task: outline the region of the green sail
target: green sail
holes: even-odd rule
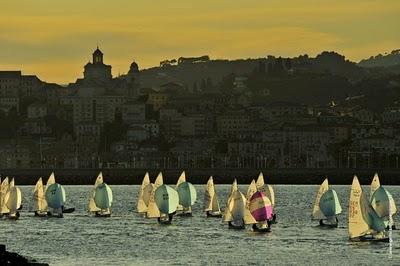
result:
[[[155,201],[160,213],[169,214],[174,213],[176,210],[179,203],[179,198],[178,193],[174,189],[167,185],[163,184],[156,189],[155,194]]]
[[[327,217],[331,217],[341,213],[343,211],[342,210],[336,191],[332,189],[329,189],[321,196],[319,206],[322,213]]]
[[[374,209],[379,217],[383,218],[384,217],[389,217],[390,212],[392,215],[396,212],[396,208],[392,195],[382,186],[380,186],[373,194],[371,197],[371,204]]]
[[[197,194],[195,188],[191,183],[187,182],[183,182],[178,186],[177,190],[179,197],[179,204],[186,208],[190,207],[191,206],[195,203],[197,196]]]

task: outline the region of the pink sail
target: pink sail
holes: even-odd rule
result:
[[[259,191],[256,191],[252,196],[250,200],[249,209],[251,213],[255,220],[259,222],[268,220],[272,219],[273,213],[272,205],[270,200],[266,196],[263,192]]]

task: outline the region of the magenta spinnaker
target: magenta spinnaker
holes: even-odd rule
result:
[[[264,221],[272,219],[273,213],[272,205],[270,200],[266,196],[263,192],[259,191],[256,191],[252,196],[250,200],[249,208],[252,215],[256,221]]]

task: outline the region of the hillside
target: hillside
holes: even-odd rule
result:
[[[396,50],[394,50],[389,54],[385,53],[384,55],[380,54],[375,56],[371,56],[370,58],[361,60],[358,64],[359,66],[371,68],[374,67],[391,67],[400,65],[400,49]]]

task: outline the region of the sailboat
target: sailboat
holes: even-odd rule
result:
[[[174,214],[176,213],[177,207],[179,203],[179,197],[178,192],[169,186],[164,184],[162,184],[156,189],[155,194],[155,201],[158,208],[160,214],[159,215],[158,219],[159,223],[164,224],[170,224],[172,220]]]
[[[397,208],[392,195],[384,187],[380,185],[379,177],[376,173],[371,184],[371,189],[370,202],[373,208],[377,213],[379,217],[383,218],[387,229],[389,229],[389,224],[390,216],[394,216],[397,212]],[[392,229],[395,229],[395,224],[391,224]]]
[[[62,209],[66,200],[65,189],[59,184],[57,182],[46,187],[45,197],[49,208],[52,210],[48,212],[48,215],[57,217],[62,218],[63,214]]]
[[[103,182],[103,176],[101,171],[96,179],[93,189],[90,192],[88,208],[89,212],[94,213],[98,217],[111,217],[111,208],[113,200],[112,190],[107,184]]]
[[[157,177],[153,185],[152,186],[152,192],[151,190],[149,201],[147,210],[146,215],[147,218],[159,218],[160,216],[160,212],[157,206],[155,199],[155,192],[158,187],[162,185],[163,185],[163,177],[161,172],[160,172]]]
[[[224,217],[225,220],[225,217],[229,217],[230,213],[229,212],[229,205],[231,200],[233,196],[233,193],[238,190],[238,187],[236,178],[235,178],[231,186],[230,194],[229,195],[227,201],[226,206],[223,217]]]
[[[178,211],[177,210],[177,215],[182,216],[192,216],[192,206],[196,201],[197,197],[197,193],[195,188],[192,183],[187,182],[183,182],[178,185],[177,191],[179,196],[179,205],[182,206],[182,210]]]
[[[2,218],[3,214],[3,213],[7,213],[5,198],[5,196],[9,189],[9,178],[7,177],[1,182],[0,193],[0,215]]]
[[[350,240],[355,241],[372,241],[389,242],[389,239],[385,233],[385,225],[383,219],[379,217],[368,201],[363,193],[362,189],[357,176],[354,176],[352,184],[349,205],[349,226],[348,224],[349,232],[349,236]]]
[[[244,229],[246,224],[252,224],[257,223],[253,217],[246,207],[246,199],[244,195],[238,190],[234,190],[231,195],[228,201],[228,205],[223,218],[224,222],[228,222],[230,229],[235,229],[239,230]]]
[[[253,223],[253,231],[265,233],[271,231],[269,221],[271,221],[273,213],[272,210],[272,204],[268,197],[264,193],[260,191],[255,191],[257,192],[253,193],[249,201],[249,209],[252,215],[257,223]]]
[[[147,211],[148,206],[151,192],[153,188],[153,186],[150,182],[150,180],[148,172],[147,171],[143,179],[141,186],[139,190],[139,194],[137,204],[137,210],[139,214],[141,214],[145,215]]]
[[[341,213],[342,209],[337,195],[336,191],[330,188],[329,187],[328,179],[326,178],[320,186],[317,194],[313,209],[312,216],[312,220],[319,220],[319,225],[321,226],[334,227],[338,227],[338,222],[337,215]]]
[[[206,213],[208,218],[209,217],[217,217],[221,219],[222,215],[219,204],[217,194],[215,190],[215,188],[212,175],[210,177],[207,183],[206,188],[204,202],[204,210]]]
[[[246,195],[247,207],[250,203],[250,200],[254,193],[258,191],[257,188],[255,180],[253,179],[248,188]]]
[[[179,177],[176,184],[175,189],[176,190],[178,191],[178,187],[181,183],[186,182],[186,178],[185,171],[183,171]],[[182,214],[183,216],[183,206],[180,204],[178,204],[177,211],[177,215],[180,214],[178,215]]]
[[[43,217],[47,216],[47,211],[48,211],[46,199],[45,200],[44,188],[42,178],[40,177],[37,182],[34,189],[32,202],[33,202],[32,212],[33,210],[36,216]]]
[[[46,194],[47,187],[52,184],[55,184],[55,177],[54,172],[52,172],[46,184],[45,192]],[[75,209],[74,207],[69,208],[65,208],[65,203],[66,199],[64,196],[64,202],[62,208],[61,206],[62,212],[63,213],[72,213],[76,210]],[[63,186],[61,186],[62,190],[64,191],[64,195],[65,195],[65,191]]]
[[[17,219],[18,219],[20,215],[18,211],[21,207],[22,197],[20,189],[16,186],[15,185],[14,177],[9,185],[8,189],[4,197],[1,208],[1,212],[3,215],[7,215],[7,218],[16,220]]]
[[[275,208],[275,194],[272,186],[268,184],[265,184],[264,177],[262,172],[261,171],[257,179],[256,184],[257,190],[263,192],[270,200],[272,205],[273,211],[273,217],[271,221],[272,224],[274,224],[277,222],[276,219],[276,213],[274,212]]]

